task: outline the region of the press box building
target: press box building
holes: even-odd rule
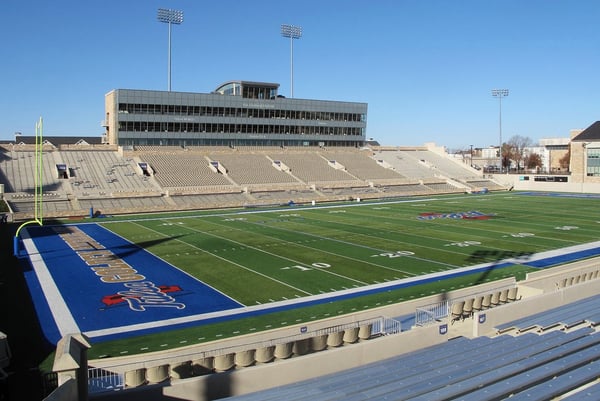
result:
[[[125,146],[143,145],[164,146],[252,146],[359,147],[364,145],[366,136],[367,103],[313,100],[288,98],[278,95],[279,84],[243,81],[229,81],[209,94],[144,90],[115,89],[105,95],[105,141],[110,144]]]

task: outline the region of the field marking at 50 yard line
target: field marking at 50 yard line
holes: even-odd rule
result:
[[[399,239],[390,240],[389,238],[369,235],[360,233],[354,233],[354,235],[364,236],[374,238],[391,241],[408,245],[408,246],[421,248],[427,250],[439,250],[438,248],[410,242],[398,240]],[[462,266],[456,265],[434,260],[422,258],[415,255],[406,255],[405,258],[417,260],[433,264],[435,264],[451,268],[457,268]],[[464,253],[455,251],[454,250],[444,249],[444,253],[455,254],[455,255],[468,256]],[[433,241],[437,238],[428,237],[411,233],[411,236]],[[388,230],[386,234],[393,232],[394,234],[403,235],[403,232],[395,230]],[[349,223],[341,223],[350,227],[356,227]],[[340,222],[328,220],[331,223],[338,223]],[[446,242],[448,241],[438,240],[441,242]],[[431,271],[431,272],[440,271],[440,270]],[[496,249],[495,247],[490,249]],[[389,252],[388,250],[383,252]]]
[[[359,233],[353,233],[353,235],[360,236],[365,236],[371,238],[377,238],[382,240],[386,240],[407,245],[407,246],[420,248],[426,250],[433,250],[438,251],[441,249],[433,247],[397,239],[390,240],[389,238]],[[440,265],[452,269],[457,268],[462,266],[424,258],[413,255],[405,255],[404,258],[417,260],[420,261],[435,265]],[[437,240],[445,245],[448,241],[420,235],[411,232],[410,236],[433,241]],[[444,254],[445,253],[463,256],[468,256],[468,254],[463,252],[458,252],[451,249],[443,249]],[[356,227],[355,225],[348,223],[340,223],[339,221],[327,220],[331,223],[342,224],[349,227]],[[386,234],[392,233],[399,235],[404,235],[403,231],[393,230],[388,230]],[[481,248],[495,250],[499,249],[497,247],[487,246],[481,246]],[[333,241],[337,241],[351,245],[360,246],[346,241],[331,239]],[[442,271],[444,270],[430,270],[430,272]],[[315,234],[305,233],[308,235],[313,235],[320,237]],[[277,227],[277,229],[286,230],[282,228]],[[491,237],[489,241],[495,241]],[[410,275],[414,274],[408,273]]]
[[[528,227],[535,227],[545,231],[548,231],[550,227],[554,225],[550,217],[546,220],[551,222],[545,223],[539,223],[539,217],[530,214],[528,208],[521,208],[518,206],[518,202],[511,202],[509,210],[513,213],[519,214],[518,218],[512,219],[512,224],[516,226],[520,225]],[[569,217],[573,223],[571,224],[577,224],[578,220],[582,224],[589,224],[592,217],[588,215],[573,214]],[[577,241],[560,238],[543,236],[537,236],[540,238],[569,243],[578,243]],[[518,200],[520,197],[515,196],[511,197],[502,197],[502,199],[513,200]],[[560,213],[554,213],[557,215],[563,217],[565,212],[561,210]],[[581,229],[585,232],[596,233],[588,229]],[[505,233],[495,230],[488,230],[491,232]]]
[[[501,240],[505,243],[511,243],[522,244],[518,237],[511,236],[511,234],[506,231],[502,231],[489,229],[485,230],[474,227],[469,227],[469,232],[483,232],[484,235],[489,234],[484,237],[491,241],[495,241],[499,240],[488,235],[491,233],[495,233],[502,236]],[[544,224],[536,223],[535,220],[529,219],[525,222],[520,222],[519,219],[514,219],[511,224],[513,225],[520,224],[524,226],[534,226],[550,233],[550,227],[553,224]],[[566,239],[554,236],[540,235],[535,235],[536,239],[546,240],[553,242],[558,242],[566,244],[575,244],[579,243],[578,241]],[[438,226],[436,227],[430,227],[432,230],[444,233],[448,232],[444,227]],[[503,248],[499,248],[496,246],[482,246],[482,248],[489,248],[495,250],[500,250],[509,251],[512,249]],[[557,247],[561,245],[554,245],[549,247],[545,246],[547,250]],[[528,209],[522,209],[525,216]],[[423,238],[417,234],[411,233],[412,236],[417,236]],[[476,201],[484,200],[482,198],[478,199],[472,198]],[[590,232],[590,230],[581,230],[586,232]],[[451,202],[442,202],[446,204]],[[452,202],[453,205],[458,202]],[[583,217],[581,220],[586,221]],[[512,207],[511,211],[515,209]],[[487,198],[486,201],[491,199]]]
[[[299,209],[299,211],[334,208],[344,208],[362,206],[371,207],[384,204],[392,204],[416,202],[421,203],[431,201],[441,201],[444,203],[460,203],[452,201],[453,198],[458,200],[463,199],[476,199],[471,196],[467,197],[463,195],[461,196],[455,196],[451,198],[431,199],[405,200],[401,201],[383,202],[365,203],[361,205],[344,204],[342,205],[330,205],[317,207],[313,208],[311,207]],[[316,238],[324,239],[330,241],[336,241],[340,243],[344,243],[351,246],[360,247],[364,247],[379,251],[382,249],[379,249],[338,239],[329,238],[312,234],[307,232],[303,232],[303,235],[312,236]],[[285,208],[287,209],[282,209],[262,211],[263,210],[253,211],[238,212],[234,215],[246,214],[269,213],[277,212],[275,213],[287,213],[291,209]],[[461,267],[453,264],[442,263],[417,257],[413,255],[406,256],[406,257],[423,261],[430,263],[438,263],[450,268]],[[377,266],[397,271],[404,274],[410,275],[414,275],[414,273],[409,273],[405,271],[376,264]],[[554,241],[568,242],[571,243],[577,241],[566,241],[563,239],[551,238],[539,236],[537,238],[543,239],[545,238]],[[521,243],[522,241],[508,237],[501,240],[505,242]],[[328,252],[320,249],[288,241],[288,243],[292,243],[298,246],[302,246],[311,249],[316,249],[320,252]],[[405,242],[410,245],[426,249],[437,249],[432,247],[427,247],[421,244],[417,244]],[[427,236],[422,236],[412,233],[418,237],[439,241],[439,238],[435,238]],[[465,253],[447,250],[443,252],[449,252],[458,255],[466,255]],[[212,214],[207,216],[231,216],[231,214]],[[287,230],[281,227],[277,227],[269,226],[273,229],[282,230]],[[233,240],[210,234],[216,237],[229,241],[233,241]],[[204,221],[210,224],[219,224],[206,219]],[[498,235],[506,233],[503,231],[499,231],[494,230]],[[330,254],[345,257],[345,256],[330,252]],[[274,254],[264,251],[262,248],[260,251],[273,255]],[[394,230],[398,234],[402,234],[401,232]],[[356,235],[367,235],[365,234],[357,233]],[[359,283],[367,284],[359,280],[358,280]],[[246,222],[253,224],[258,224],[260,223]],[[488,246],[482,246],[485,248],[492,248]],[[357,260],[353,258],[347,258],[350,260]],[[253,250],[258,250],[254,246]],[[497,246],[492,249],[498,249]],[[277,257],[281,257],[281,255],[276,255]],[[347,279],[352,280],[351,278],[347,277]],[[205,216],[197,216],[201,218]],[[173,217],[177,219],[181,217]],[[362,263],[370,263],[365,261]],[[247,246],[244,243],[243,246]]]
[[[486,229],[470,226],[465,235],[473,236],[473,233],[481,232],[481,236],[478,236],[478,240],[484,239],[491,242],[495,242],[499,240],[506,244],[522,244],[522,240],[517,236],[512,235],[506,231],[493,230],[490,228]],[[536,239],[546,240],[554,242],[561,242],[567,244],[578,244],[578,241],[554,237],[535,235]],[[486,249],[498,251],[511,251],[511,248],[503,247],[498,247],[497,244],[485,245],[481,244],[478,246],[482,249]],[[427,228],[433,231],[446,234],[450,231],[450,227],[433,226]],[[428,237],[411,232],[410,235],[414,237],[433,240],[434,238]],[[413,244],[409,242],[404,243],[422,248],[437,249],[433,247],[428,247],[418,244]],[[446,252],[461,255],[469,255],[462,252],[460,252],[445,250]],[[537,224],[541,229],[548,230],[548,225]],[[493,237],[488,234],[496,234],[500,237],[498,238]],[[401,235],[402,231],[390,230]],[[439,241],[444,242],[445,240],[440,239]],[[529,225],[536,225],[534,222]],[[452,234],[457,233],[453,231]]]

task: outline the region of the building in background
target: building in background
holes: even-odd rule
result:
[[[158,146],[226,146],[230,147],[249,146],[316,147],[359,147],[364,145],[366,138],[367,104],[354,102],[290,99],[278,95],[279,84],[243,81],[229,81],[208,94],[143,90],[115,89],[105,95],[105,141],[110,144],[122,146],[147,145]]]
[[[552,173],[568,173],[569,171],[568,167],[565,167],[561,162],[568,153],[569,149],[570,138],[543,138],[539,140],[539,144],[544,150],[539,153],[542,158],[543,164],[543,172]]]
[[[570,147],[570,169],[573,182],[590,183],[600,183],[600,121],[597,121],[579,133],[573,131]]]

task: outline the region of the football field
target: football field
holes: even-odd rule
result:
[[[600,197],[503,192],[483,195],[458,195],[379,202],[365,202],[311,207],[297,206],[265,210],[220,211],[98,219],[85,223],[29,228],[25,244],[33,266],[26,276],[44,331],[51,342],[68,332],[82,331],[98,342],[183,330],[237,319],[262,317],[264,327],[281,326],[281,321],[271,322],[275,313],[288,323],[327,316],[404,300],[511,276],[523,278],[526,272],[599,254]]]

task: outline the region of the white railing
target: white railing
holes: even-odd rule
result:
[[[120,390],[124,388],[124,374],[109,371],[105,369],[97,368],[90,368],[88,371],[88,391],[91,393],[96,393],[108,391]]]
[[[401,332],[402,330],[401,322],[397,320],[388,318],[383,318],[383,317],[377,321],[373,323],[372,330],[372,335],[386,335],[397,334]]]
[[[415,325],[420,326],[425,326],[437,322],[441,319],[446,318],[449,314],[449,304],[448,300],[447,300],[425,306],[417,307],[415,313]]]

